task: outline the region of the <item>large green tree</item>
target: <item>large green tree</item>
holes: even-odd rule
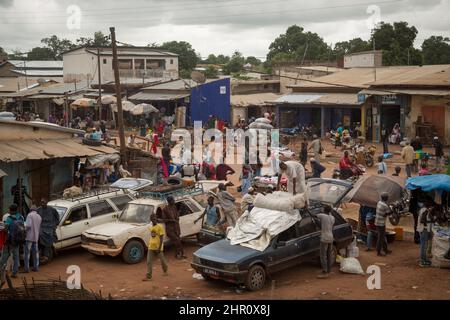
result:
[[[198,61],[198,57],[195,51],[190,43],[183,41],[169,41],[171,42],[166,42],[162,44],[159,48],[179,55],[179,64],[180,74],[186,75],[196,67]]]
[[[253,66],[257,66],[261,64],[262,62],[262,61],[253,56],[249,56],[245,59],[245,63],[249,63]]]
[[[53,60],[62,60],[62,53],[73,48],[75,46],[70,40],[66,39],[61,39],[56,36],[57,35],[53,35],[50,37],[44,38],[40,41],[45,45],[45,48],[47,48],[51,51]]]
[[[40,61],[49,60],[54,60],[54,56],[52,51],[48,48],[40,47],[34,47],[29,53],[28,51],[27,58],[29,60],[42,60]]]
[[[383,65],[405,65],[409,64],[414,65],[422,64],[422,56],[420,50],[415,49],[413,45],[418,32],[418,30],[413,26],[409,26],[407,22],[394,22],[393,24],[381,22],[377,28],[373,29],[370,42],[375,41],[375,49],[383,51]]]
[[[371,46],[370,42],[363,40],[360,38],[355,38],[348,41],[337,42],[334,47],[333,54],[334,58],[338,58],[343,56],[346,54],[371,50]]]
[[[304,57],[307,60],[325,60],[328,58],[329,50],[328,46],[318,34],[310,32],[305,32],[304,28],[294,25],[288,28],[285,34],[282,34],[275,39],[269,46],[269,52],[267,55],[267,61],[275,61],[287,58],[289,60],[301,61]]]
[[[0,49],[0,61],[2,61],[8,59],[8,55],[1,46]]]
[[[450,64],[450,39],[446,37],[438,36],[432,36],[422,42],[422,51],[424,64]]]
[[[76,40],[76,44],[80,46],[104,47],[111,45],[111,41],[109,37],[110,36],[105,35],[100,31],[98,31],[94,33],[94,37],[92,38],[81,37]]]
[[[232,56],[229,62],[224,66],[223,71],[224,73],[228,75],[232,73],[237,73],[241,71],[242,70],[245,63],[245,59],[242,54],[238,51],[235,51]]]

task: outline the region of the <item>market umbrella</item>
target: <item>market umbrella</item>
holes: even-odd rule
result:
[[[380,199],[381,193],[386,192],[389,194],[389,204],[402,198],[402,191],[404,188],[404,180],[389,176],[375,175],[370,176],[366,176],[359,179],[355,184],[352,189],[344,198],[343,202],[354,202],[366,206],[374,208],[376,207],[377,203]]]
[[[443,174],[434,174],[432,175],[416,176],[407,180],[406,188],[410,190],[421,189],[425,192],[436,190],[450,191],[450,176]]]
[[[150,104],[142,103],[137,105],[136,105],[130,110],[131,114],[135,115],[139,115],[151,113],[155,113],[159,112],[159,110]]]
[[[101,97],[101,103],[104,104],[109,104],[116,103],[117,100],[116,97],[115,97],[111,95],[106,95]]]
[[[97,105],[97,101],[95,99],[87,98],[81,98],[77,99],[73,102],[71,104],[72,107],[93,107]]]
[[[122,100],[122,110],[125,111],[129,112],[130,111],[135,107],[135,104],[127,100]],[[117,104],[112,104],[112,110],[115,112],[117,112]]]

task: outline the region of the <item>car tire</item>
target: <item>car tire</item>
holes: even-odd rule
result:
[[[144,246],[140,241],[136,240],[130,240],[125,246],[122,252],[122,257],[125,263],[130,264],[134,264],[138,263],[143,260],[145,252]]]
[[[246,288],[252,291],[256,291],[261,289],[264,287],[266,280],[266,272],[264,268],[260,265],[256,265],[252,267],[251,267],[248,273],[246,281]]]

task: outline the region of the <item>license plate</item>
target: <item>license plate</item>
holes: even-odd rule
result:
[[[213,275],[217,276],[220,274],[216,271],[211,269],[205,268],[203,269],[205,270],[203,270],[205,274]]]

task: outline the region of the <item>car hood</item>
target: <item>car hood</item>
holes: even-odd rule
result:
[[[85,235],[89,236],[112,237],[113,237],[122,233],[127,232],[140,226],[140,225],[133,224],[120,222],[112,222],[104,224],[88,229],[85,233]]]
[[[223,239],[225,240],[220,240],[205,246],[198,250],[194,254],[199,258],[217,262],[222,263],[237,263],[244,259],[259,255],[262,253],[256,250],[238,245],[231,245],[229,239]]]

